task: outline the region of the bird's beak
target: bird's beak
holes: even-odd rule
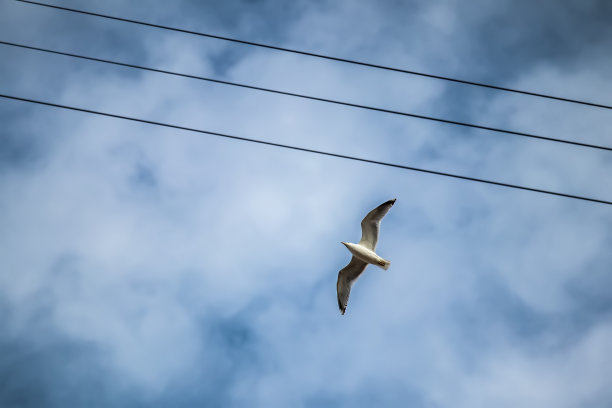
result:
[[[346,242],[342,242],[340,243],[346,246]]]

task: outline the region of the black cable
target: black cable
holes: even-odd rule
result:
[[[521,90],[466,80],[414,71],[348,59],[310,52],[276,46],[200,32],[144,22],[136,20],[118,17],[49,4],[28,0],[15,0],[21,2],[66,11],[141,25],[151,27],[194,35],[221,40],[269,49],[340,62],[384,70],[419,76],[486,88],[508,92],[573,103],[612,110],[612,106],[586,101]]]
[[[2,94],[0,94],[0,97],[4,98],[75,111],[131,121],[170,128],[210,135],[271,146],[334,157],[391,167],[465,180],[483,183],[510,188],[581,200],[599,203],[603,204],[612,205],[612,201],[608,201],[546,190],[477,178],[408,166],[379,161],[323,151],[305,148],[289,145],[242,137],[204,130],[154,121],[98,111],[25,98]]]
[[[211,82],[261,91],[328,103],[386,113],[449,124],[513,135],[567,144],[584,147],[603,150],[612,151],[612,147],[603,146],[537,135],[529,133],[514,131],[462,122],[392,110],[347,102],[300,94],[260,87],[205,77],[152,68],[144,66],[85,56],[76,54],[19,44],[0,40],[0,44],[65,56],[137,69]]]

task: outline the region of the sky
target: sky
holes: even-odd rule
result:
[[[373,406],[448,407],[612,407],[612,206],[487,185],[3,99],[0,112],[0,407],[369,407]],[[612,5],[606,1],[577,0],[361,1],[338,0],[120,1],[47,0],[53,4],[328,55],[612,105]],[[612,156],[609,152],[505,135],[80,60],[0,45],[0,93],[229,134],[612,201]],[[508,93],[318,59],[2,0],[0,4],[0,40],[298,93],[612,147],[612,111]],[[383,221],[377,252],[392,263],[388,272],[370,266],[353,288],[345,316],[339,314],[336,297],[336,274],[351,258],[341,241],[358,242],[363,215],[392,197],[398,200]]]

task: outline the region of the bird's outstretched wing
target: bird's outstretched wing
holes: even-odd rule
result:
[[[367,265],[368,264],[353,256],[349,264],[339,271],[337,285],[338,306],[342,314],[344,315],[347,306],[351,288],[356,279],[363,273]]]
[[[361,223],[362,231],[362,236],[359,244],[368,249],[375,251],[378,239],[380,224],[381,220],[395,203],[396,199],[392,199],[380,205],[368,213]]]

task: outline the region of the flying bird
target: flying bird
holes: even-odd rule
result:
[[[358,244],[342,242],[353,255],[349,264],[339,271],[337,285],[338,306],[343,316],[347,306],[351,288],[354,283],[364,271],[368,264],[373,264],[385,270],[389,268],[391,262],[377,255],[375,251],[378,240],[381,220],[395,203],[396,199],[392,199],[380,205],[368,213],[361,222],[362,234],[361,240]]]

